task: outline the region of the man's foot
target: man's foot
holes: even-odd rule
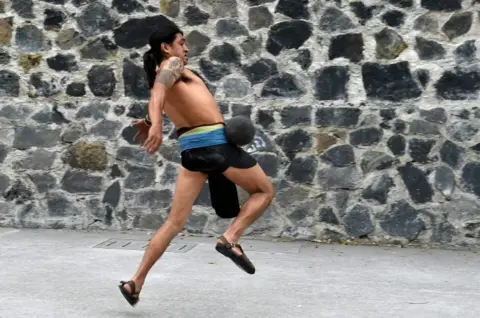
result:
[[[135,282],[132,280],[128,281],[121,281],[119,287],[120,290],[122,294],[132,307],[136,305],[138,303],[139,299],[139,295],[141,290],[141,286],[137,286]]]
[[[234,243],[230,243],[223,235],[217,241],[216,250],[220,253],[226,257],[230,258],[237,266],[246,272],[250,274],[255,274],[255,268],[254,266],[245,254],[242,248],[239,244]]]

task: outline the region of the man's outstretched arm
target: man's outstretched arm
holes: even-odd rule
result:
[[[149,115],[152,125],[162,125],[162,119],[163,107],[167,90],[172,87],[181,76],[184,69],[184,65],[182,60],[177,57],[170,57],[165,63],[162,67],[157,73],[154,85],[151,91],[151,96],[148,107],[148,111]]]

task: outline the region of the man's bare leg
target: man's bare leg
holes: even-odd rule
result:
[[[240,169],[231,167],[223,173],[226,177],[249,193],[250,195],[248,199],[243,205],[238,216],[226,231],[223,236],[231,243],[237,243],[244,232],[250,225],[258,219],[270,204],[274,197],[274,187],[272,183],[258,164],[250,169]],[[240,256],[241,251],[237,248],[232,249]],[[221,240],[217,240],[220,244]]]
[[[157,231],[151,240],[146,250],[142,261],[136,273],[131,279],[135,284],[136,288],[135,292],[139,292],[143,285],[147,275],[150,270],[157,261],[163,254],[173,239],[182,229],[190,214],[192,207],[206,180],[207,175],[202,173],[189,171],[181,167],[179,173],[177,180],[174,197],[170,214],[164,224]],[[132,293],[130,286],[126,285],[124,287],[127,292]]]

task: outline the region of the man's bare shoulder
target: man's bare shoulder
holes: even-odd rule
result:
[[[184,69],[184,63],[180,58],[176,57],[172,57],[161,63],[161,64],[157,70],[156,82],[157,82],[163,85],[167,88],[169,88],[173,86],[181,76]]]

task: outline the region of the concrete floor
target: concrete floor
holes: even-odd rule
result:
[[[185,318],[259,317],[268,318],[346,317],[350,318],[401,317],[437,318],[448,317],[468,318],[480,316],[480,255],[474,252],[387,247],[346,246],[340,245],[318,245],[307,243],[280,243],[251,240],[241,241],[247,254],[257,267],[257,273],[251,276],[241,271],[230,261],[214,250],[215,238],[179,237],[152,271],[142,292],[139,304],[134,308],[130,307],[121,295],[117,287],[119,280],[129,278],[134,272],[143,254],[141,249],[135,250],[135,241],[129,245],[132,249],[115,249],[116,245],[126,245],[125,240],[105,248],[95,246],[110,239],[135,239],[141,248],[150,237],[144,233],[93,233],[38,230],[0,229],[0,318],[46,318],[168,317]]]

